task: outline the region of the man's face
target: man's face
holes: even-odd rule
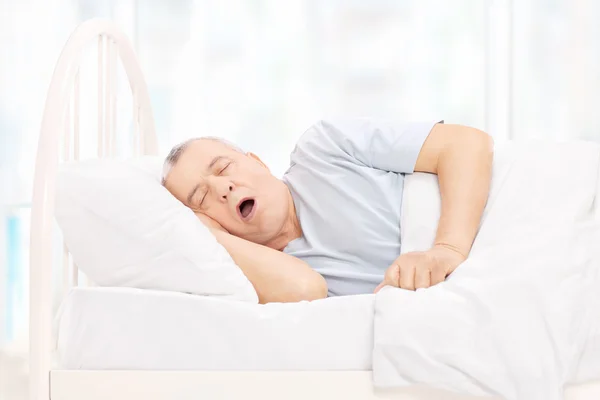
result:
[[[241,153],[220,142],[213,140],[201,139],[190,143],[168,174],[165,186],[174,196],[197,213],[202,213],[214,219],[233,235],[258,243],[265,244],[280,232],[288,216],[288,197],[285,184],[273,176],[265,165],[254,155]]]

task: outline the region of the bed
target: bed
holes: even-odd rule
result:
[[[116,398],[119,390],[134,398],[156,399],[169,398],[216,398],[220,399],[251,398],[259,394],[263,398],[338,398],[427,400],[431,399],[468,400],[476,398],[419,387],[398,391],[373,393],[371,380],[374,295],[360,295],[288,304],[255,305],[177,293],[121,288],[94,288],[80,287],[69,292],[58,313],[57,369],[52,371],[53,385],[52,398],[69,399],[84,398],[89,399]],[[569,388],[568,399],[596,399],[600,394],[600,383]]]
[[[59,366],[67,369],[142,370],[220,370],[224,371],[249,370],[302,370],[367,371],[371,369],[374,299],[374,295],[358,295],[317,301],[286,304],[274,303],[259,306],[252,304],[172,292],[119,288],[77,288],[70,292],[59,311],[58,350]]]
[[[53,252],[54,192],[59,161],[79,158],[80,128],[70,120],[79,112],[80,86],[78,61],[85,46],[98,44],[98,158],[115,155],[116,142],[114,123],[115,113],[114,64],[119,57],[126,72],[133,95],[134,149],[135,154],[157,154],[157,145],[150,101],[143,75],[129,40],[115,25],[107,21],[91,20],[80,25],[68,41],[58,61],[48,93],[37,153],[31,228],[30,311],[30,395],[32,400],[127,399],[161,400],[168,399],[334,399],[473,400],[477,398],[419,386],[390,390],[374,390],[372,380],[373,321],[375,295],[352,296],[289,304],[254,305],[200,296],[135,289],[82,286],[77,266],[70,263],[67,250],[64,265],[57,265]],[[600,399],[600,381],[567,388],[567,400]],[[60,290],[54,290],[52,270],[63,267],[64,281]],[[61,304],[56,317],[52,305],[57,292]]]

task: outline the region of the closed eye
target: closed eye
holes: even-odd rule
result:
[[[198,209],[201,208],[206,197],[207,193],[205,192],[200,201],[198,204]]]
[[[223,173],[231,164],[231,162],[229,162],[219,171],[219,175]]]

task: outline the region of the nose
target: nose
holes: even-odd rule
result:
[[[226,177],[213,177],[212,182],[213,188],[215,193],[220,201],[226,201],[230,193],[235,189],[235,185]]]

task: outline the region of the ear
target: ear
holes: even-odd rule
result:
[[[270,170],[266,164],[255,154],[250,152],[246,153],[247,156],[256,161],[265,168],[270,171]]]

